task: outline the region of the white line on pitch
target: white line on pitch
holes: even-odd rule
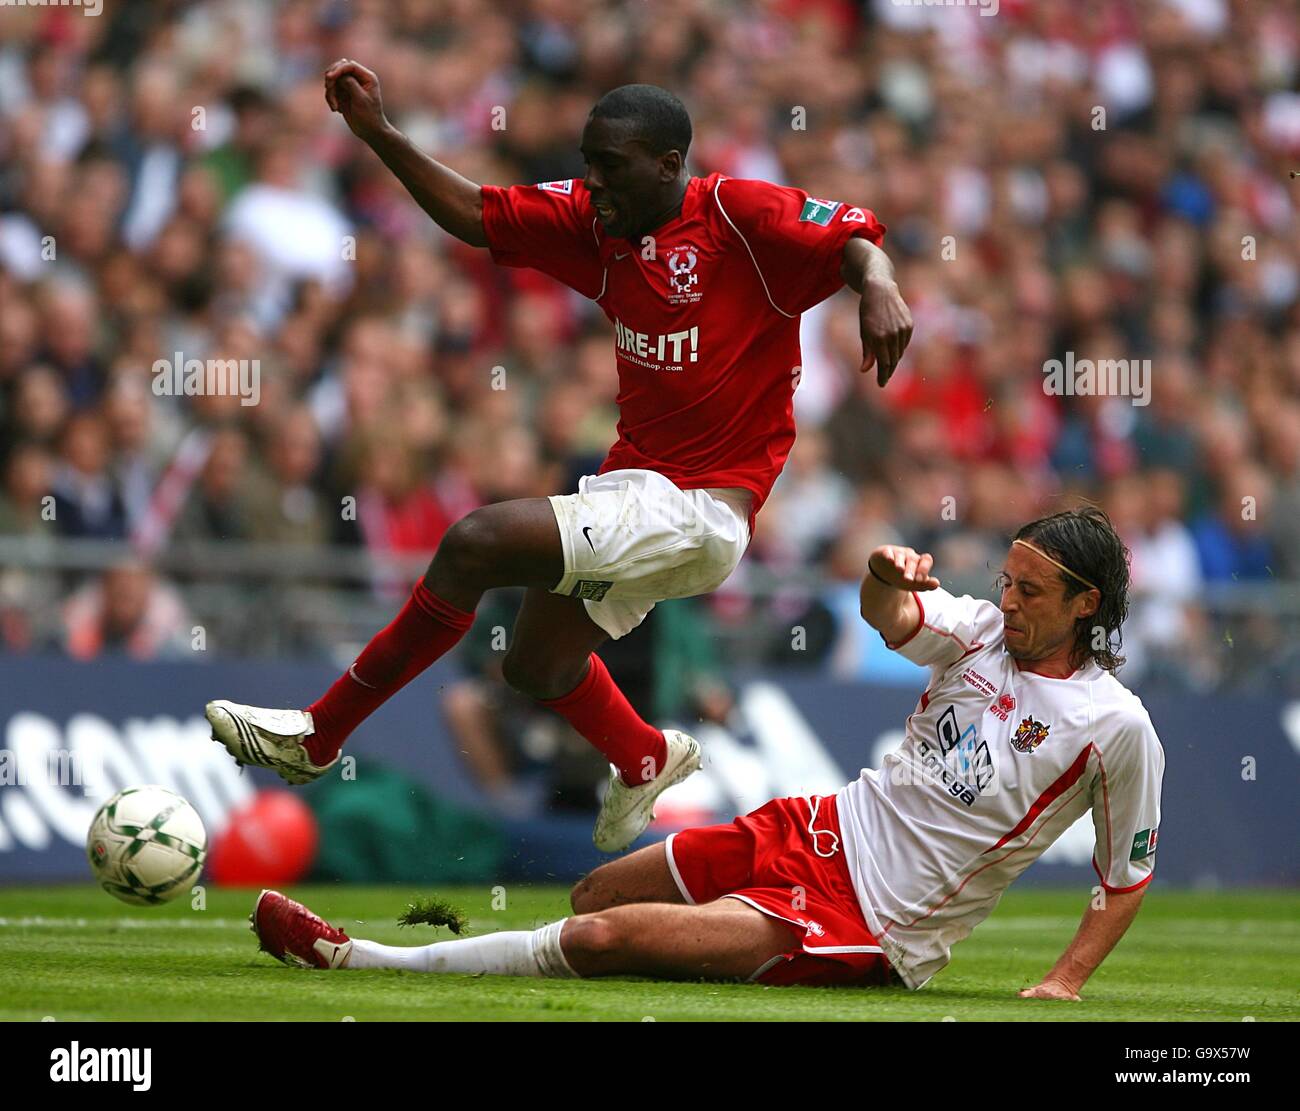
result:
[[[21,917],[0,917],[0,928],[81,928],[102,927],[136,929],[202,929],[249,928],[248,918],[151,918],[121,917],[99,918],[44,916],[25,916]],[[405,929],[392,922],[368,923],[360,920],[339,918],[338,922],[346,928],[359,926],[373,930],[396,932],[398,936],[438,940],[431,930],[428,934]],[[486,925],[482,920],[470,919],[467,926],[476,933]]]
[[[30,916],[17,918],[0,918],[0,928],[37,928],[41,927],[62,928],[148,928],[171,929],[180,928],[221,929],[239,927],[248,928],[248,919],[213,918],[209,919],[147,919],[122,917],[114,918],[82,918]]]
[[[1292,933],[1300,930],[1300,923],[1268,919],[1209,920],[1188,918],[1182,921],[1147,922],[1147,929],[1158,929],[1163,933],[1181,932],[1194,933],[1201,932],[1228,933]],[[999,931],[1038,930],[1045,928],[1072,928],[1077,924],[1074,918],[1051,916],[1013,916],[1000,918],[994,915],[976,928],[983,933]]]

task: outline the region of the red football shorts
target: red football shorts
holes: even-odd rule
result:
[[[769,985],[885,985],[899,982],[863,918],[841,847],[841,835],[833,796],[776,799],[729,824],[689,829],[669,836],[665,845],[669,867],[683,896],[689,904],[702,904],[726,897],[739,899],[763,913],[791,925],[792,948],[759,969],[750,979]]]

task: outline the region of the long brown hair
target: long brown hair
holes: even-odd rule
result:
[[[1027,540],[1100,589],[1101,598],[1097,612],[1076,621],[1073,658],[1093,659],[1104,670],[1115,673],[1126,660],[1119,652],[1122,647],[1122,625],[1127,617],[1131,554],[1114,528],[1107,514],[1099,506],[1090,505],[1051,514],[1022,526],[1012,539]],[[1064,571],[1059,571],[1058,576],[1065,588],[1066,602],[1089,588],[1085,583]],[[1096,636],[1097,630],[1104,631],[1104,639]],[[1099,638],[1104,642],[1102,647],[1096,647]]]

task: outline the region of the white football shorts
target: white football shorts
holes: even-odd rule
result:
[[[706,489],[683,490],[657,472],[641,469],[620,469],[580,478],[578,494],[550,497],[563,544],[565,573],[551,592],[581,598],[591,619],[617,640],[639,625],[658,601],[709,593],[722,584],[737,566],[750,541],[746,490]]]

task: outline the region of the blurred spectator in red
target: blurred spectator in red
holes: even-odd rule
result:
[[[430,484],[422,478],[411,450],[399,437],[377,432],[365,436],[355,448],[356,464],[355,518],[366,547],[375,554],[426,554],[435,550],[451,521]]]
[[[96,581],[80,590],[69,599],[64,609],[64,645],[71,657],[84,660],[120,653],[141,660],[189,655],[191,642],[191,621],[177,591],[157,579],[152,570],[141,564],[131,562],[114,566]]]

